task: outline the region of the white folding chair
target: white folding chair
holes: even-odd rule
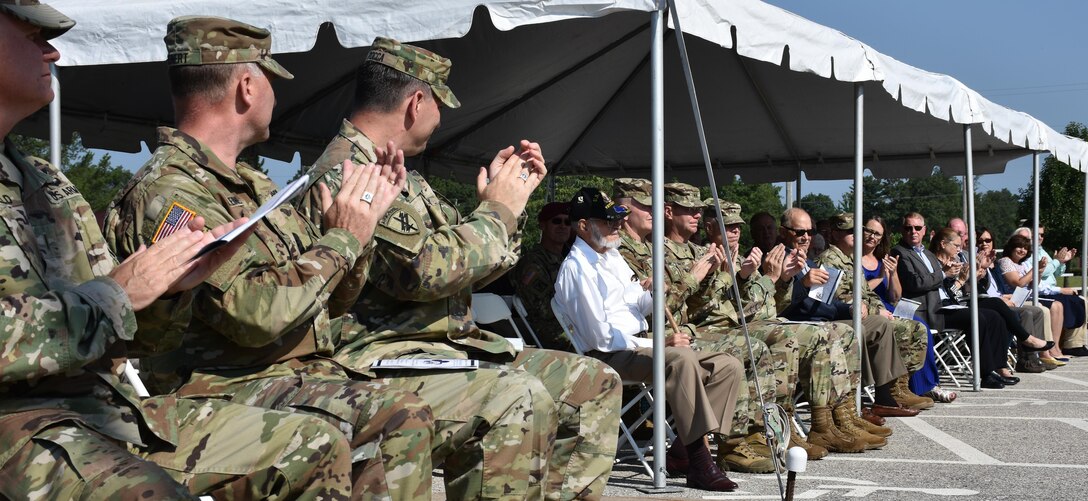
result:
[[[482,324],[488,324],[506,321],[512,328],[514,332],[523,345],[526,343],[525,339],[513,319],[511,311],[506,302],[501,296],[493,293],[474,293],[472,296],[472,308],[473,316],[476,322]]]
[[[518,314],[533,340],[533,341],[537,347],[543,348],[543,346],[540,342],[539,338],[532,327],[528,317],[527,310],[519,296],[515,295],[511,296],[512,300],[512,304],[514,308],[514,312]]]
[[[653,453],[652,440],[641,446],[630,431],[639,427],[653,416],[653,395],[651,386],[642,382],[623,380],[622,385],[633,387],[636,391],[636,395],[624,403],[620,411],[621,417],[644,401],[648,403],[647,407],[642,411],[637,419],[629,425],[620,419],[621,436],[617,445],[617,463],[631,456],[622,456],[618,455],[625,447],[629,447],[635,459],[642,465],[649,476],[654,478],[654,470],[646,456]],[[574,327],[554,297],[551,302],[553,312],[563,329],[565,335],[571,340],[571,344],[579,355],[585,355],[573,340]],[[665,426],[667,441],[671,443],[675,439],[675,435],[667,419],[654,422],[654,426]]]
[[[967,336],[963,331],[955,329],[946,329],[941,331],[931,330],[934,337],[934,346],[935,358],[943,373],[958,388],[962,388],[960,378],[965,378],[965,382],[973,379],[973,367],[971,363],[970,349],[967,345]]]

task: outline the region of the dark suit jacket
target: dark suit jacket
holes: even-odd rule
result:
[[[851,306],[836,297],[829,303],[818,301],[808,296],[810,290],[802,284],[803,274],[799,273],[793,278],[791,303],[779,316],[795,321],[829,321],[852,319]],[[818,267],[812,259],[808,259],[807,263],[810,268]]]
[[[942,306],[942,301],[938,292],[944,281],[944,274],[940,263],[934,254],[927,250],[923,253],[930,262],[933,272],[928,271],[921,257],[913,250],[901,244],[896,246],[891,250],[891,254],[899,258],[897,270],[902,289],[902,296],[920,302],[918,313],[932,329],[941,330],[945,327],[943,316],[937,313]]]

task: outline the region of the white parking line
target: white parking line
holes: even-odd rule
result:
[[[1084,381],[1050,374],[1042,373],[1044,374],[1039,374],[1040,376],[1077,385],[1082,386],[1088,387],[1088,381]]]
[[[895,418],[899,421],[923,435],[946,448],[969,463],[976,464],[1000,464],[1000,461],[925,422],[917,417],[911,418]]]
[[[1055,420],[1068,424],[1085,431],[1088,431],[1088,421],[1083,419],[1065,418],[1055,418]]]
[[[1011,467],[1018,467],[1041,468],[1049,469],[1053,468],[1068,469],[1081,469],[1088,470],[1088,465],[1082,464],[1056,464],[1034,463],[1012,463],[1000,462],[991,464],[960,461],[924,459],[890,458],[873,458],[858,456],[827,456],[820,461],[846,461],[891,463],[936,464],[966,466]]]

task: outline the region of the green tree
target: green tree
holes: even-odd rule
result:
[[[820,193],[810,193],[801,197],[797,202],[795,206],[803,209],[808,212],[814,221],[828,218],[839,212],[834,202],[828,195]]]
[[[1084,216],[1083,212],[1085,175],[1050,155],[1045,161],[1040,171],[1040,222],[1047,230],[1046,247],[1051,250],[1065,246],[1079,249],[1082,242]],[[1033,189],[1030,181],[1027,186],[1019,192],[1020,198],[1020,218],[1031,220],[1033,207]],[[1066,126],[1064,134],[1082,139],[1088,140],[1088,127],[1081,123],[1071,122]],[[1009,235],[1005,234],[1000,236],[1001,241]]]
[[[1018,225],[1017,213],[1020,200],[1018,196],[1005,189],[994,191],[989,191],[976,196],[975,204],[976,228],[985,227],[989,229],[999,248],[1006,239]]]
[[[917,212],[923,215],[929,227],[933,229],[943,226],[947,220],[953,217],[962,217],[962,184],[959,179],[936,174],[929,176],[902,180],[898,179],[877,180],[867,176],[863,181],[863,214],[866,218],[871,215],[879,215],[892,225],[908,212]],[[852,188],[844,195],[839,208],[844,211],[853,211],[854,192]]]
[[[95,211],[105,210],[116,194],[131,178],[133,174],[121,167],[112,164],[110,154],[105,154],[96,161],[94,153],[85,148],[78,134],[73,134],[69,143],[62,146],[60,168],[88,202]],[[25,154],[45,159],[50,159],[49,141],[13,134],[9,137],[18,149]]]

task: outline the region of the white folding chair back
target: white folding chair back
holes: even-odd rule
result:
[[[474,293],[472,296],[472,310],[474,319],[477,323],[484,324],[496,323],[502,321],[506,321],[512,328],[517,337],[525,344],[526,340],[513,320],[511,311],[506,302],[501,296],[493,293]]]
[[[653,451],[652,440],[640,445],[633,435],[631,430],[639,427],[653,416],[653,394],[651,390],[651,386],[640,381],[633,381],[623,380],[622,385],[633,387],[636,391],[636,395],[623,404],[620,413],[620,430],[622,434],[617,446],[617,454],[616,463],[632,457],[619,455],[625,447],[629,447],[632,455],[644,468],[648,475],[653,479],[654,475],[653,468],[647,458]],[[555,298],[551,302],[551,307],[565,334],[578,354],[585,355],[574,340],[574,327]],[[645,400],[648,404],[637,419],[629,425],[622,420],[622,416]],[[654,421],[654,426],[665,426],[668,442],[672,442],[676,436],[667,419]]]
[[[132,364],[130,360],[126,360],[124,367],[124,375],[129,384],[133,386],[138,396],[142,398],[150,397],[149,393],[139,376],[139,372]]]
[[[519,296],[515,295],[511,299],[514,310],[522,320],[524,325],[527,329],[530,336],[537,347],[543,348],[543,346],[540,342],[539,338],[532,327],[528,317],[527,310]]]

